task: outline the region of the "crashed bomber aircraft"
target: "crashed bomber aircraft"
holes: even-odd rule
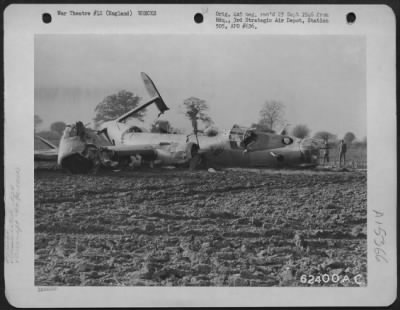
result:
[[[125,123],[126,119],[145,108],[154,103],[162,114],[169,109],[166,105],[152,81],[145,73],[140,73],[151,99],[149,101],[114,120],[103,123],[100,130],[96,131],[85,127],[81,121],[66,128],[60,141],[59,148],[47,143],[53,150],[47,151],[35,151],[35,160],[45,160],[51,157],[50,153],[58,153],[57,160],[59,166],[73,173],[87,173],[95,167],[102,166],[127,166],[134,157],[138,157],[143,161],[159,163],[163,165],[190,165],[191,169],[203,165],[211,167],[219,166],[226,167],[313,167],[317,165],[320,144],[312,139],[300,139],[283,134],[260,132],[254,129],[241,127],[234,125],[231,130],[212,137],[201,135],[197,138],[193,135],[148,133],[136,126],[130,126]]]

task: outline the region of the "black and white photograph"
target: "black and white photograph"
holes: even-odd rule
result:
[[[367,168],[365,38],[340,36],[211,36],[161,35],[145,36],[123,35],[37,35],[35,42],[35,284],[43,286],[307,286],[367,286],[366,230],[367,226]]]
[[[139,4],[9,5],[4,12],[4,151],[5,188],[4,271],[6,299],[14,307],[189,307],[388,306],[397,299],[397,262],[396,59],[395,13],[385,5],[223,5],[215,4],[171,5]]]

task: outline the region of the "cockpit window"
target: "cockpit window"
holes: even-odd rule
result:
[[[136,126],[133,126],[131,127],[126,131],[130,133],[135,132],[143,132],[143,131],[140,127]]]
[[[246,127],[242,127],[237,125],[234,125],[231,130],[229,134],[229,138],[230,144],[232,148],[247,148],[248,145],[257,140],[257,135],[253,130]]]
[[[230,144],[232,148],[240,148],[244,137],[245,130],[244,128],[237,125],[234,125],[229,133],[229,138]]]
[[[244,136],[243,142],[243,146],[246,150],[247,149],[256,142],[257,138],[257,134],[252,130],[247,130]]]

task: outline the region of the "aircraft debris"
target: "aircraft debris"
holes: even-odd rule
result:
[[[317,166],[320,146],[316,140],[308,138],[300,139],[286,135],[282,130],[281,134],[257,131],[256,129],[235,125],[228,131],[220,132],[215,130],[215,135],[206,134],[200,135],[148,133],[136,126],[131,126],[125,122],[128,118],[154,103],[161,114],[169,110],[150,77],[142,72],[141,75],[147,91],[151,98],[147,102],[115,119],[101,124],[99,131],[88,128],[80,121],[66,127],[58,149],[51,149],[51,157],[54,161],[54,152],[58,153],[57,159],[58,165],[72,173],[87,173],[99,166],[115,168],[117,167],[138,166],[145,162],[152,166],[157,163],[163,166],[187,166],[194,170],[200,167],[206,168],[211,166],[251,168],[262,167],[297,167],[308,168]],[[45,153],[35,153],[35,158],[47,158]],[[216,171],[209,170],[212,174]]]

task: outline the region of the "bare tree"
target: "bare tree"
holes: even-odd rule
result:
[[[193,132],[195,135],[198,142],[198,122],[199,120],[203,122],[207,126],[211,125],[213,122],[210,116],[209,117],[206,113],[209,109],[209,108],[205,100],[200,99],[195,97],[191,97],[184,100],[183,104],[185,108],[185,115],[188,117],[192,124]]]
[[[94,120],[96,125],[102,122],[109,121],[117,118],[127,112],[135,108],[139,105],[141,98],[131,92],[124,90],[122,90],[115,94],[107,96],[104,100],[97,105],[95,109],[96,114]],[[146,112],[142,110],[131,117],[133,117],[142,120]]]
[[[56,132],[61,136],[66,126],[66,123],[65,123],[61,121],[57,121],[59,122],[55,122],[50,125],[51,132],[52,131]]]
[[[284,108],[285,108],[284,104],[278,101],[272,100],[274,101],[266,101],[263,107],[260,112],[260,124],[264,124],[268,125],[269,128],[273,130],[275,129],[276,125],[280,125],[283,121],[284,115]]]
[[[303,139],[309,136],[310,134],[310,130],[306,125],[300,124],[298,125],[296,125],[292,130],[292,134],[295,138],[296,137],[300,139]]]
[[[347,143],[350,144],[356,139],[356,135],[355,137],[354,133],[350,132],[347,132],[344,136],[343,140]]]
[[[213,137],[218,135],[219,133],[219,132],[218,128],[211,126],[207,127],[204,131],[204,134],[209,137]]]

